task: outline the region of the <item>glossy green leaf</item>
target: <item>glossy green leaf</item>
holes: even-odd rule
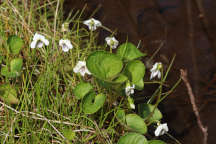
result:
[[[162,114],[158,108],[155,108],[155,111],[154,108],[154,106],[150,104],[139,104],[139,112],[141,117],[145,119],[149,117],[149,121],[152,122],[157,121],[161,119],[162,119]],[[154,109],[154,112],[155,113],[151,113],[153,112]]]
[[[17,98],[17,93],[15,89],[8,84],[4,85],[1,85],[0,88],[0,97],[5,103],[12,104],[18,104],[19,102],[19,100]]]
[[[148,142],[146,138],[144,138],[146,137],[138,133],[126,133],[124,136],[120,137],[120,138],[117,144],[148,144]]]
[[[135,83],[133,84],[135,84],[135,88],[138,90],[142,90],[144,87],[144,83],[143,78],[141,79]]]
[[[129,42],[125,43],[119,46],[119,48],[117,50],[117,55],[121,57],[123,59],[129,61],[145,56],[147,54],[144,54],[138,50],[136,46],[133,44]]]
[[[81,99],[86,95],[92,90],[93,90],[93,86],[89,83],[86,83],[82,82],[77,85],[76,86],[73,91],[74,94],[77,99]]]
[[[160,140],[152,140],[148,141],[148,144],[166,144],[166,143]]]
[[[75,136],[76,138],[76,133],[71,129],[64,129],[63,132],[64,137],[68,140],[70,140],[68,141],[74,140]]]
[[[22,39],[15,35],[11,36],[10,36],[7,41],[8,44],[10,49],[11,53],[16,54],[18,54],[23,46],[24,46],[24,43]]]
[[[128,77],[123,74],[121,74],[114,80],[113,81],[113,82],[118,83],[123,83],[128,80]]]
[[[22,70],[23,60],[20,58],[14,58],[16,59],[11,60],[10,65],[10,71],[13,72],[20,72]]]
[[[126,66],[124,73],[129,79],[132,83],[137,83],[144,77],[145,73],[145,68],[144,64],[141,61],[137,60],[133,60],[135,61],[130,61]]]
[[[142,134],[145,134],[147,131],[147,127],[143,119],[139,116],[135,114],[127,114],[126,117],[126,122],[128,127],[132,130],[136,132],[138,132]]]
[[[91,53],[87,59],[87,62],[86,60],[88,70],[96,77],[103,80],[110,79],[112,79],[117,76],[116,75],[120,73],[123,67],[123,63],[119,57],[114,54],[109,53],[105,51],[98,51]]]
[[[118,111],[117,109],[116,116],[117,120],[118,118],[118,121],[124,124],[126,121],[125,111],[123,109],[119,109]]]
[[[84,97],[83,102],[83,110],[85,114],[92,114],[98,111],[103,105],[106,99],[106,96],[105,95],[101,93],[101,94],[96,95],[95,92],[92,92],[90,93]]]
[[[21,58],[16,58],[12,60],[11,59],[10,66],[10,70],[9,67],[7,65],[3,67],[2,66],[1,73],[2,75],[7,77],[12,78],[19,76],[22,69],[23,62]]]

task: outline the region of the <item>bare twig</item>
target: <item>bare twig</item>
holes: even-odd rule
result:
[[[208,128],[203,125],[200,117],[198,108],[197,108],[195,100],[195,96],[194,95],[190,84],[187,77],[187,71],[182,69],[180,70],[181,74],[181,77],[185,84],[187,88],[189,97],[190,97],[190,101],[192,105],[193,110],[197,119],[197,121],[198,125],[202,132],[204,136],[203,140],[203,144],[207,144],[208,132],[207,133]]]

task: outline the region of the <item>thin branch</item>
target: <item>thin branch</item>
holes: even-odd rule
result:
[[[195,96],[194,95],[190,84],[187,77],[187,71],[182,69],[180,70],[181,74],[181,77],[185,84],[187,88],[189,97],[190,99],[190,101],[192,105],[193,110],[197,119],[197,121],[198,125],[202,132],[204,136],[203,140],[203,144],[207,144],[208,134],[207,130],[209,129],[203,125],[200,117],[198,108],[197,108],[195,100]]]

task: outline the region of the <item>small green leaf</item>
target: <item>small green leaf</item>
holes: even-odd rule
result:
[[[11,59],[10,66],[10,71],[7,65],[3,67],[2,66],[1,73],[2,75],[7,77],[12,78],[19,76],[22,69],[23,62],[21,58],[16,58],[12,60]]]
[[[4,85],[1,85],[0,88],[0,97],[5,103],[12,104],[18,104],[19,102],[19,100],[17,98],[17,94],[15,89],[13,88],[8,84]]]
[[[166,143],[160,140],[152,140],[148,141],[148,144],[166,144]]]
[[[145,134],[147,131],[147,127],[143,119],[139,116],[135,114],[127,114],[126,116],[126,120],[127,126],[131,129],[136,132],[138,132],[142,134]]]
[[[11,72],[20,72],[22,70],[23,60],[20,58],[16,58],[12,60],[11,60],[10,64],[10,68]]]
[[[120,137],[120,138],[117,144],[148,144],[148,142],[146,138],[144,138],[146,137],[138,133],[126,133],[124,136]]]
[[[126,120],[125,111],[123,109],[119,109],[118,111],[117,109],[116,116],[116,117],[118,120],[119,121],[124,124],[125,124]]]
[[[84,97],[83,102],[83,110],[85,114],[92,114],[98,111],[103,105],[106,99],[106,96],[105,95],[101,93],[101,94],[96,95],[95,92],[92,92],[90,93],[86,96]]]
[[[141,79],[144,77],[145,73],[145,68],[144,64],[140,61],[139,60],[136,60],[128,62],[128,64],[126,66],[124,73],[129,79],[132,83],[138,83],[140,80]]]
[[[76,133],[71,129],[64,129],[63,132],[64,137],[68,140],[70,141],[74,140],[75,136],[76,138]]]
[[[135,84],[135,88],[138,90],[142,90],[144,87],[144,83],[143,78],[141,79],[135,83],[133,84]]]
[[[147,54],[144,54],[138,50],[136,46],[133,44],[129,42],[127,43],[123,43],[125,44],[120,45],[117,51],[117,55],[121,57],[123,59],[129,61],[145,56]]]
[[[92,90],[93,90],[93,86],[89,83],[86,83],[82,82],[80,83],[74,88],[73,92],[77,99],[81,99],[86,95]]]
[[[123,83],[128,80],[127,76],[123,75],[125,74],[121,74],[114,80],[112,81],[115,83]]]
[[[105,51],[98,51],[91,53],[88,57],[86,63],[87,63],[87,67],[90,72],[96,77],[103,80],[106,80],[115,78],[118,73],[120,73],[123,67],[123,63],[119,57],[114,54],[109,53]]]
[[[7,41],[8,44],[10,49],[11,53],[16,54],[18,54],[23,46],[24,44],[23,40],[17,36],[15,35],[11,36],[10,36]]]
[[[156,109],[155,107],[155,111],[154,108],[154,106],[150,104],[139,104],[139,112],[141,117],[145,119],[147,118],[149,117],[149,118],[148,120],[151,122],[152,122],[156,121],[155,122],[161,119],[162,119],[162,114],[157,107]],[[149,115],[150,116],[151,113],[151,116],[150,118]],[[151,112],[153,112],[154,109],[154,112],[154,113]]]

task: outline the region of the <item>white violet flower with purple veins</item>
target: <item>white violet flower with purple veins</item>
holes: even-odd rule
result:
[[[150,79],[151,79],[157,76],[159,80],[161,77],[161,71],[160,71],[162,68],[162,63],[160,62],[156,62],[153,66],[151,70],[150,69],[151,73]]]
[[[49,42],[44,36],[37,33],[36,32],[33,38],[33,42],[32,40],[30,47],[33,48],[37,48],[35,47],[39,48],[42,48],[44,44],[47,46],[49,45]]]
[[[159,124],[154,133],[155,133],[155,136],[159,136],[163,135],[168,132],[168,128],[167,123],[163,123],[165,124]]]
[[[118,44],[119,44],[118,40],[115,39],[115,37],[106,37],[105,40],[107,44],[108,45],[113,49],[117,48]]]
[[[87,25],[89,29],[89,30],[93,31],[97,29],[97,27],[103,26],[101,25],[103,24],[99,21],[93,18],[92,18],[88,20],[86,20],[82,23],[86,25]]]
[[[70,41],[71,40],[65,39],[61,39],[59,42],[59,46],[63,48],[61,49],[65,52],[69,52],[68,51],[73,48],[73,46]]]
[[[73,67],[73,71],[76,73],[80,73],[83,77],[86,73],[90,75],[91,75],[91,74],[87,68],[86,66],[86,62],[84,61],[78,61],[78,62],[74,68]]]
[[[134,84],[131,86],[128,84],[127,83],[125,90],[126,97],[127,96],[131,96],[129,95],[134,94],[135,85]]]

